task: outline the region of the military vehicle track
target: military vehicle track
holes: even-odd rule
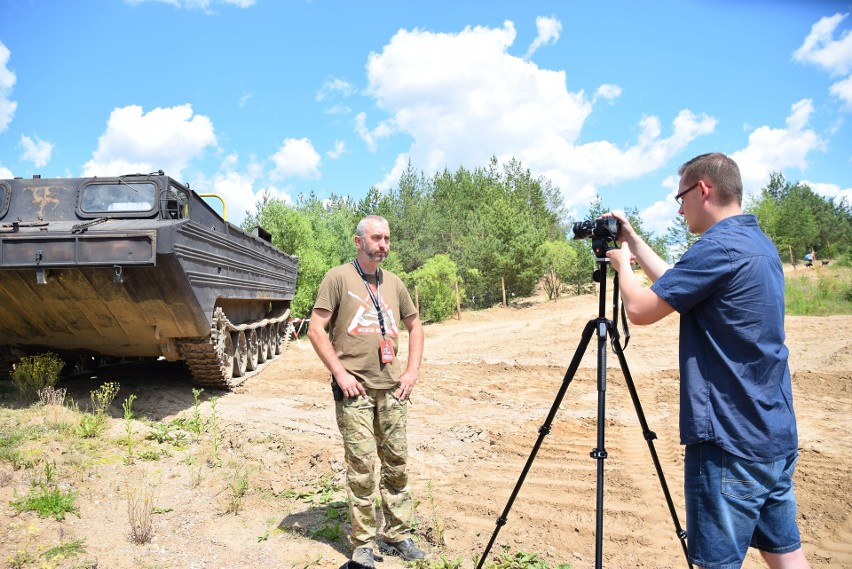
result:
[[[289,311],[281,317],[263,320],[248,324],[235,325],[230,322],[221,309],[217,308],[214,316],[209,339],[197,338],[186,339],[181,342],[181,351],[192,375],[192,382],[201,386],[217,389],[230,389],[240,385],[263,369],[267,363],[286,350],[293,332],[293,326],[289,316]]]

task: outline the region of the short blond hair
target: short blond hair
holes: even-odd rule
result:
[[[720,199],[723,205],[728,205],[735,201],[737,205],[742,205],[743,189],[742,179],[739,168],[735,161],[721,153],[707,153],[695,157],[685,163],[679,168],[678,172],[684,180],[685,185],[691,186],[706,177],[719,192]]]

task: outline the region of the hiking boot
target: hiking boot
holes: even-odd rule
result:
[[[385,553],[401,556],[406,561],[426,559],[426,554],[420,549],[417,546],[410,537],[399,542],[379,542],[379,549]]]
[[[372,548],[368,547],[357,547],[353,552],[351,559],[352,563],[349,565],[355,567],[358,569],[375,569],[374,557]],[[353,565],[357,563],[359,565]]]

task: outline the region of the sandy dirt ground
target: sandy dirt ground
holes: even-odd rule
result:
[[[201,440],[182,446],[141,440],[156,424],[193,416],[193,394],[184,371],[171,365],[101,371],[98,378],[68,382],[69,394],[85,405],[89,391],[105,380],[120,381],[122,390],[112,408],[113,426],[100,443],[102,459],[91,461],[92,450],[58,444],[42,451],[57,462],[58,477],[78,494],[79,513],[59,522],[13,511],[9,501],[25,493],[37,471],[0,462],[0,563],[20,552],[84,539],[85,553],[56,564],[61,567],[136,568],[337,568],[351,553],[346,541],[327,538],[343,493],[329,482],[343,483],[342,449],[335,423],[328,376],[304,337],[234,392],[202,393],[199,410],[208,427]],[[511,307],[464,313],[461,319],[428,326],[422,374],[413,394],[409,428],[411,486],[417,501],[418,541],[434,558],[461,559],[471,568],[491,537],[549,416],[587,323],[598,316],[597,295],[549,300],[535,297]],[[800,459],[795,478],[804,548],[813,566],[852,569],[852,317],[787,317],[787,333],[800,438]],[[491,560],[504,549],[537,553],[550,564],[569,563],[574,569],[595,567],[597,463],[589,454],[597,445],[599,404],[597,340],[593,337],[570,383],[492,549]],[[603,529],[602,544],[603,567],[685,568],[684,555],[618,358],[607,348]],[[681,524],[687,526],[683,510],[682,449],[678,443],[677,316],[649,327],[633,327],[624,356],[650,429],[658,434],[654,445]],[[155,508],[152,542],[140,545],[129,541],[128,493],[150,491]],[[137,454],[153,447],[167,449],[167,456],[125,464],[121,440],[126,432],[119,401],[135,393]],[[406,567],[400,559],[387,557],[377,567],[391,569]],[[763,567],[757,555],[750,553],[744,568]],[[244,495],[236,499],[240,479],[249,482]],[[216,416],[218,436],[211,434],[210,419]]]

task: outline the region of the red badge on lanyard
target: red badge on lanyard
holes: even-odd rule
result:
[[[383,339],[380,344],[381,359],[382,363],[391,363],[394,358],[393,346],[391,341],[387,339]]]

